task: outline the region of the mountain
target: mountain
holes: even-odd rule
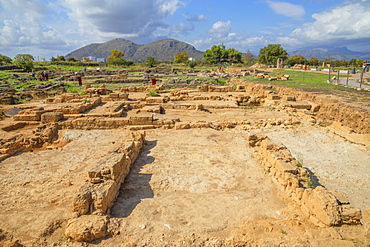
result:
[[[119,38],[103,43],[94,43],[83,47],[69,53],[64,57],[74,57],[81,60],[85,57],[89,57],[106,58],[111,55],[111,50],[119,50],[124,53],[125,53],[124,58],[127,60],[131,60],[137,62],[142,61],[146,61],[148,57],[153,57],[159,61],[169,61],[173,60],[175,55],[180,52],[187,51],[188,56],[197,59],[203,59],[202,53],[189,44],[177,40],[171,39],[164,39],[157,41],[144,45],[140,45],[136,44],[131,41]]]
[[[311,57],[315,57],[319,59],[320,60],[324,60],[330,56],[333,60],[350,60],[354,58],[357,59],[370,60],[370,52],[368,51],[357,51],[357,52],[349,50],[347,47],[336,47],[328,49],[320,48],[301,50],[294,50],[288,51],[289,55],[292,56],[297,55],[301,55],[305,57],[306,59],[310,59]]]

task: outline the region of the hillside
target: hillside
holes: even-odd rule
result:
[[[111,50],[119,50],[125,53],[124,59],[131,60],[136,62],[145,61],[149,57],[153,57],[159,61],[169,61],[174,59],[175,54],[183,51],[187,51],[188,56],[197,59],[202,59],[202,53],[189,44],[177,40],[171,39],[165,39],[157,41],[144,45],[140,45],[136,44],[131,41],[119,38],[103,43],[96,43],[85,46],[69,53],[64,57],[74,57],[81,60],[84,57],[90,56],[100,58],[106,58],[111,55]]]

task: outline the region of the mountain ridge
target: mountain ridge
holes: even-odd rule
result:
[[[80,60],[84,57],[88,57],[90,56],[100,58],[106,58],[110,56],[112,50],[119,50],[125,54],[123,58],[127,60],[131,60],[135,62],[145,61],[149,57],[153,57],[159,61],[169,61],[173,60],[175,55],[180,52],[187,51],[188,56],[197,59],[203,59],[202,52],[195,49],[195,47],[189,44],[173,39],[164,39],[152,42],[145,45],[141,45],[133,43],[132,41],[120,38],[118,38],[102,43],[93,43],[72,51],[64,57],[74,57]]]
[[[357,59],[370,60],[370,52],[351,51],[345,46],[341,47],[336,47],[328,49],[329,48],[318,48],[310,49],[292,50],[288,51],[289,55],[292,56],[297,55],[301,55],[305,57],[306,59],[310,59],[311,57],[315,57],[319,59],[320,60],[324,60],[330,56],[333,60],[346,60]]]
[[[148,57],[153,57],[159,61],[172,61],[177,53],[186,51],[189,57],[201,60],[203,59],[202,52],[198,50],[193,46],[187,43],[173,39],[164,39],[152,42],[144,45],[136,44],[132,41],[120,38],[118,38],[102,43],[94,43],[84,46],[69,53],[64,57],[74,57],[80,60],[84,57],[88,57],[90,56],[100,58],[106,58],[110,56],[112,50],[120,50],[125,54],[123,58],[127,60],[131,60],[135,62],[141,62],[146,61]],[[301,55],[308,59],[315,57],[323,61],[329,57],[334,60],[340,60],[361,59],[369,61],[370,59],[370,50],[356,51],[351,51],[345,46],[341,47],[325,48],[313,48],[290,50],[287,51],[290,56]]]

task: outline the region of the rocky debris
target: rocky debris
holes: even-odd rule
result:
[[[90,241],[104,237],[108,235],[108,224],[109,220],[107,216],[89,215],[84,215],[80,217],[72,219],[68,221],[66,230],[65,231],[65,235],[73,239],[73,240],[81,242],[81,241],[90,242]]]

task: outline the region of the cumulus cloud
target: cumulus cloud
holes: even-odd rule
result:
[[[3,8],[0,8],[0,14],[3,24],[0,30],[0,48],[8,52],[17,53],[29,53],[32,46],[37,46],[41,49],[48,47],[59,47],[65,45],[65,42],[58,31],[52,27],[43,23],[42,21],[44,17],[45,19],[47,6],[37,0],[17,1],[19,0],[0,0],[0,4]]]
[[[277,2],[268,0],[266,2],[271,9],[278,14],[286,16],[292,18],[297,19],[301,19],[305,14],[305,10],[302,5],[298,5],[287,2]]]
[[[223,22],[224,21],[219,21],[215,23],[214,23],[212,27],[213,28],[209,30],[208,33],[212,34],[215,37],[220,38],[227,37],[232,28],[231,23],[231,21]]]
[[[204,15],[200,14],[198,15],[196,15],[191,17],[187,17],[187,20],[190,22],[194,22],[207,21],[207,19]]]
[[[178,9],[184,6],[183,2],[179,0],[142,0],[139,2],[136,0],[125,0],[121,1],[113,0],[98,1],[84,0],[65,0],[65,6],[71,10],[69,17],[78,22],[80,31],[88,35],[95,35],[103,39],[116,37],[129,38],[138,40],[148,38],[158,29],[164,29],[170,27],[162,19],[173,14]]]
[[[355,44],[357,40],[362,43],[365,39],[370,45],[370,18],[366,18],[370,15],[370,1],[363,1],[352,2],[332,9],[332,10],[321,13],[313,14],[312,17],[315,21],[310,23],[306,23],[301,27],[294,30],[289,37],[292,39],[299,40],[301,44],[308,43],[312,43],[317,44],[324,43],[328,44],[333,43],[343,43],[341,44],[350,43]]]

